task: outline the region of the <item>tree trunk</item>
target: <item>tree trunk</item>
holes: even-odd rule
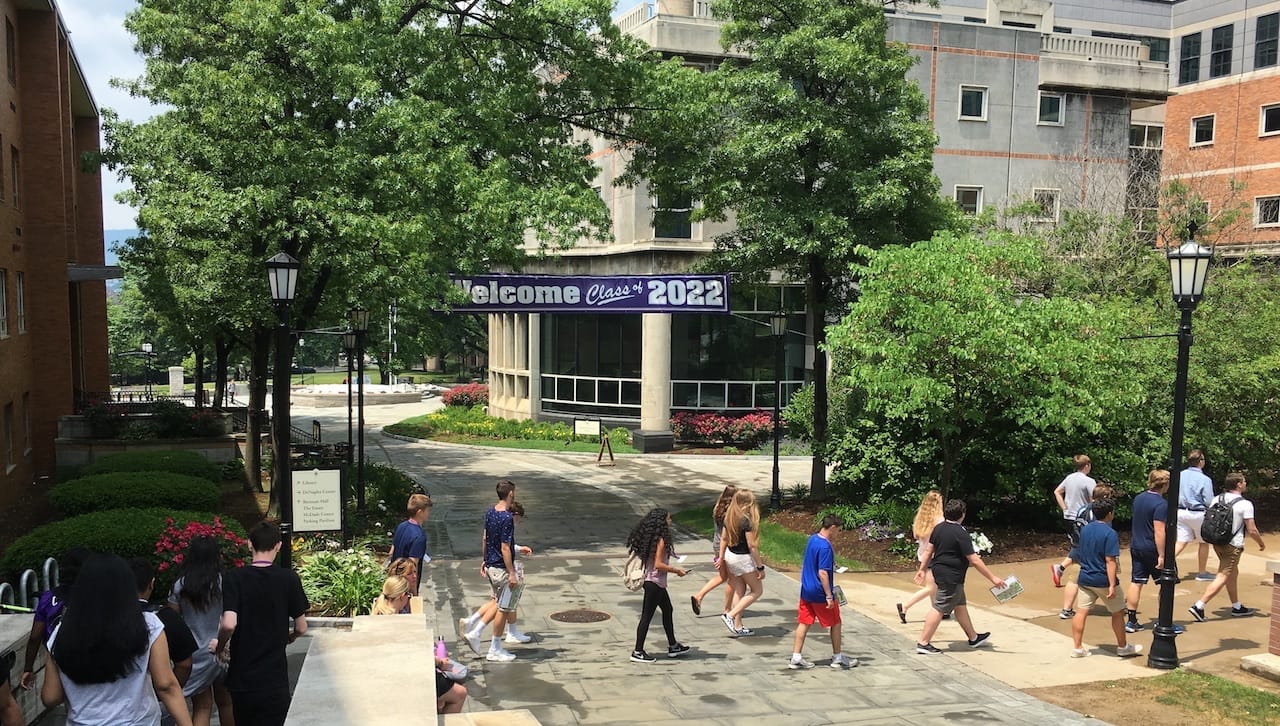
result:
[[[252,334],[251,364],[249,376],[249,395],[247,416],[246,451],[245,468],[246,466],[247,491],[265,492],[261,477],[261,426],[267,390],[266,379],[271,329],[256,328]]]
[[[943,466],[940,478],[940,490],[944,503],[950,499],[950,490],[957,453],[957,448],[949,436],[943,436],[940,441],[943,457]]]
[[[825,338],[826,294],[827,286],[824,260],[820,255],[812,254],[808,257],[809,274],[806,283],[806,295],[814,353],[813,373],[814,381],[813,453],[810,486],[810,498],[819,502],[827,496],[825,447],[827,442],[828,410],[827,356],[824,350]]]
[[[227,395],[227,372],[230,347],[223,335],[217,335],[214,341],[215,362],[214,369],[214,390],[213,407],[219,410],[223,408]]]
[[[193,383],[194,381],[194,406],[197,408],[203,408],[204,404],[203,394],[204,388],[203,371],[204,367],[204,348],[203,344],[197,344],[193,352],[194,362]]]

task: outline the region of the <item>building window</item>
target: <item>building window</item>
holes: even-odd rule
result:
[[[1038,218],[1042,220],[1057,222],[1059,214],[1059,205],[1060,189],[1036,188],[1033,191],[1033,200],[1038,209]]]
[[[977,86],[961,85],[960,90],[960,110],[959,119],[964,120],[976,120],[985,121],[987,116],[987,88],[983,86]]]
[[[1280,41],[1280,13],[1272,13],[1257,18],[1255,45],[1255,57],[1254,68],[1262,68],[1277,65],[1277,52]]]
[[[1191,120],[1191,146],[1199,146],[1212,144],[1214,140],[1215,115],[1207,115],[1209,116],[1196,117]]]
[[[11,164],[12,198],[14,207],[19,207],[20,171],[20,165],[19,152],[16,147],[11,146]]]
[[[954,199],[963,212],[976,215],[982,210],[983,186],[964,186],[956,185],[954,192]]]
[[[1063,94],[1040,92],[1039,96],[1038,125],[1048,125],[1063,126]]]
[[[22,334],[26,332],[25,308],[25,297],[24,272],[15,272],[15,298],[17,318],[17,330],[18,334]]]
[[[1195,33],[1181,37],[1180,49],[1179,78],[1179,84],[1193,83],[1199,80],[1199,68],[1201,48],[1201,33]]]
[[[1273,227],[1280,226],[1280,196],[1272,196],[1268,197],[1261,197],[1255,198],[1255,227]]]
[[[691,239],[692,235],[691,213],[693,205],[691,195],[687,193],[680,193],[667,198],[659,198],[655,200],[654,209],[654,238]]]
[[[1280,134],[1280,103],[1262,106],[1260,110],[1260,119],[1259,136],[1267,136]]]
[[[16,85],[17,48],[16,31],[11,21],[6,17],[5,24],[5,39],[6,53],[7,75],[10,83]]]
[[[1210,69],[1209,74],[1210,78],[1217,78],[1227,75],[1231,72],[1233,36],[1234,25],[1225,25],[1212,30]]]
[[[0,338],[5,338],[9,337],[8,316],[7,281],[7,270],[0,268]]]
[[[5,448],[4,457],[6,474],[11,473],[16,466],[14,451],[14,404],[11,402],[5,404],[4,411],[4,426]]]
[[[23,444],[23,451],[24,455],[29,454],[32,449],[32,443],[30,419],[30,392],[24,392],[22,397],[23,409],[23,429],[24,433]]]
[[[1163,127],[1159,125],[1139,124],[1132,124],[1130,128],[1130,148],[1147,149],[1162,149]]]

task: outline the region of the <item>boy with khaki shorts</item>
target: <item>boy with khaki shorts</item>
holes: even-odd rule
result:
[[[1090,656],[1092,652],[1083,646],[1083,636],[1089,609],[1096,603],[1102,603],[1111,615],[1113,629],[1117,644],[1117,656],[1132,657],[1141,652],[1143,646],[1136,644],[1127,644],[1125,628],[1125,598],[1118,590],[1118,568],[1119,546],[1118,536],[1111,524],[1114,518],[1114,502],[1108,498],[1092,502],[1093,521],[1081,528],[1078,549],[1080,570],[1077,580],[1079,590],[1072,627],[1074,649],[1070,655],[1074,658]]]

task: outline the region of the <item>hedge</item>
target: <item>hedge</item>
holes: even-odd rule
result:
[[[221,483],[221,473],[219,467],[197,453],[184,451],[157,451],[153,452],[125,452],[104,456],[81,470],[81,476],[122,472],[150,472],[163,471],[203,478],[215,483]]]
[[[198,511],[215,511],[219,509],[221,492],[218,485],[203,478],[163,471],[134,472],[130,471],[87,476],[59,484],[49,491],[49,501],[64,517],[116,509],[160,507]]]
[[[0,559],[0,573],[13,578],[26,568],[37,569],[46,557],[60,558],[66,550],[79,546],[95,552],[113,553],[125,558],[141,556],[156,562],[155,545],[166,526],[166,519],[171,517],[179,524],[195,521],[212,523],[216,515],[239,536],[247,536],[243,528],[232,519],[205,512],[149,508],[145,509],[122,509],[90,513],[40,526],[11,544]]]

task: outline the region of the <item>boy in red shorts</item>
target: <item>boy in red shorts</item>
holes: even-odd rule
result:
[[[822,521],[820,530],[809,538],[802,564],[800,600],[798,607],[798,625],[794,641],[794,650],[788,666],[792,669],[805,669],[814,667],[813,663],[805,660],[802,654],[803,644],[808,631],[815,623],[830,630],[833,655],[829,666],[836,669],[857,667],[858,661],[841,654],[841,616],[834,590],[834,553],[830,540],[831,536],[841,529],[841,519],[834,515],[827,515]]]

